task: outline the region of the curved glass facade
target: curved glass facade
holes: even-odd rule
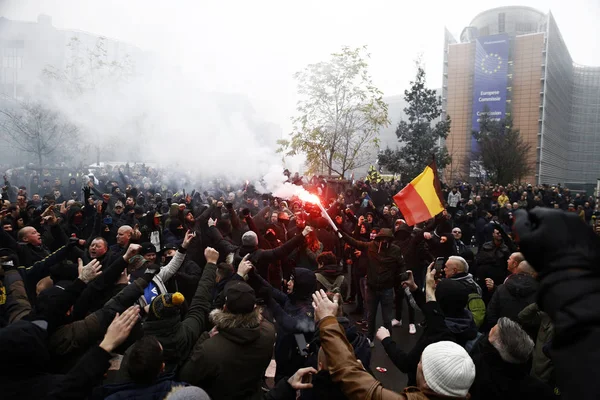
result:
[[[567,176],[566,172],[568,164],[569,123],[571,103],[573,66],[572,60],[553,18],[549,16],[549,27],[546,38],[545,81],[544,91],[542,95],[542,126],[540,144],[540,153],[538,159],[538,180],[542,183],[565,183]]]
[[[519,35],[539,32],[545,30],[545,25],[547,17],[544,13],[529,7],[524,7],[517,6],[513,7],[501,7],[488,10],[477,15],[472,21],[469,27],[465,28],[461,36],[461,42],[466,42],[473,39],[474,34],[473,30],[476,30],[476,36],[486,36],[506,33],[514,35]]]
[[[582,184],[595,182],[600,176],[600,167],[597,162],[600,155],[600,67],[591,67],[575,65],[573,69],[573,81],[572,100],[570,112],[569,146],[568,181],[575,184],[582,183]]]
[[[558,27],[551,13],[546,14],[529,7],[501,7],[485,11],[477,15],[463,31],[458,44],[446,31],[444,62],[444,111],[453,120],[446,145],[453,158],[451,167],[445,173],[447,179],[462,179],[469,176],[469,160],[472,151],[469,147],[472,127],[470,118],[473,107],[475,48],[479,40],[496,40],[503,33],[510,36],[506,94],[506,109],[525,142],[531,145],[530,160],[533,172],[523,181],[553,184],[561,183],[576,189],[589,189],[600,176],[600,163],[595,162],[600,156],[600,68],[574,64]]]

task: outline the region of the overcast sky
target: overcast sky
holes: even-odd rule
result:
[[[457,37],[476,14],[489,8],[508,5],[531,6],[545,12],[552,10],[573,58],[578,63],[600,66],[600,26],[600,0],[523,0],[512,2],[497,0],[480,0],[358,1],[350,0],[290,1],[234,0],[222,1],[170,0],[0,0],[0,15],[11,19],[35,20],[40,13],[52,15],[54,27],[83,30],[128,42],[159,54],[194,78],[194,84],[209,90],[243,93],[248,96],[264,118],[277,123],[286,131],[296,102],[295,87],[292,74],[307,64],[324,60],[343,45],[368,45],[372,55],[370,71],[376,85],[387,95],[401,94],[415,73],[414,60],[420,53],[425,63],[429,83],[433,88],[441,85],[443,35],[445,26]]]

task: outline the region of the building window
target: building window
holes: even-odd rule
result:
[[[498,15],[498,19],[499,33],[504,33],[505,31],[505,13],[499,13]]]
[[[4,41],[5,47],[11,48],[20,49],[24,48],[24,40],[9,40],[5,42]]]
[[[8,68],[21,69],[22,67],[22,57],[20,56],[4,56],[3,59],[2,64],[3,68]]]

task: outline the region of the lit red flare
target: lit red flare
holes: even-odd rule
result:
[[[303,201],[315,204],[320,205],[320,201],[319,197],[315,195],[308,192],[302,192],[304,193],[300,193],[298,197]]]

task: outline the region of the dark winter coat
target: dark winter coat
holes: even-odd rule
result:
[[[366,335],[358,330],[356,325],[355,325],[346,317],[338,317],[337,320],[344,330],[345,336],[352,347],[354,351],[355,358],[360,360],[365,369],[370,372],[371,351],[370,344]],[[317,330],[309,346],[309,356],[305,365],[315,367],[313,368],[318,369],[318,355],[321,344],[320,335]],[[302,399],[315,399],[328,398],[317,395],[319,391],[306,390],[308,391],[303,391]],[[325,378],[324,384],[328,381]]]
[[[188,259],[189,254],[175,274],[165,285],[169,293],[181,292],[186,300],[191,301],[202,275],[203,269],[199,267],[197,263]]]
[[[491,278],[494,282],[496,286],[502,284],[508,273],[507,268],[507,262],[511,253],[508,246],[502,242],[500,246],[496,246],[494,242],[490,241],[485,243],[476,255],[477,267],[474,273],[476,280],[480,286],[482,286],[482,282],[485,283],[485,278]]]
[[[294,277],[294,290],[292,294],[288,295],[276,289],[271,289],[272,298],[267,302],[277,323],[277,340],[274,351],[277,364],[276,380],[292,375],[298,368],[302,367],[305,360],[298,351],[294,334],[303,334],[307,343],[312,339],[315,328],[314,313],[311,295],[316,291],[316,279],[313,271],[297,268]],[[262,280],[262,285],[267,285],[266,281]]]
[[[299,400],[325,399],[332,400],[346,400],[347,398],[343,393],[340,385],[333,382],[331,378],[331,373],[327,370],[320,370],[318,373],[312,376],[313,389],[303,391]]]
[[[476,375],[475,380],[471,387],[470,392],[473,400],[504,400],[509,399],[514,400],[551,399],[555,398],[552,388],[545,384],[540,380],[529,375],[529,369],[528,364],[513,364],[505,362],[501,357],[497,350],[491,345],[487,339],[481,341],[476,352],[472,356],[476,369]]]
[[[425,302],[424,295],[419,289],[412,294],[425,315],[426,327],[422,334],[413,348],[408,352],[402,351],[396,343],[389,337],[383,340],[382,343],[386,352],[396,367],[408,375],[408,386],[416,386],[416,377],[417,367],[424,349],[430,344],[442,341],[452,341],[464,347],[468,341],[474,340],[477,336],[477,328],[473,320],[472,315],[465,310],[464,316],[452,318],[445,318],[438,302],[435,301]]]
[[[366,250],[369,258],[369,267],[367,273],[367,284],[374,290],[390,289],[394,287],[395,278],[399,270],[404,271],[405,267],[402,253],[399,247],[384,240],[376,240],[369,242],[358,241],[346,234],[342,233],[344,240],[352,246],[360,250]]]
[[[176,381],[174,374],[163,374],[156,381],[149,385],[138,384],[131,382],[111,385],[107,385],[95,391],[92,400],[162,400],[166,398],[173,388],[177,387],[190,386],[186,383]]]
[[[51,251],[55,251],[66,243],[66,239],[62,230],[59,225],[55,225],[50,228],[50,234],[56,239],[50,249],[43,245],[41,246],[35,246],[22,242],[18,242],[1,227],[0,228],[0,244],[3,247],[9,248],[16,252],[18,256],[20,266],[31,267],[34,263],[42,260],[48,256]]]
[[[518,321],[518,314],[526,307],[535,302],[539,284],[535,278],[529,275],[520,273],[509,276],[504,284],[497,287],[487,307],[487,320],[489,327],[494,326],[500,317],[506,317],[514,321]]]
[[[108,368],[111,355],[97,346],[92,347],[81,359],[77,365],[66,375],[58,375],[49,373],[47,368],[51,365],[51,358],[45,343],[47,332],[32,322],[21,320],[0,331],[0,354],[2,354],[2,363],[0,363],[0,384],[3,399],[45,399],[49,400],[70,398],[74,399],[85,398],[90,394],[92,388],[101,384],[104,374]]]
[[[398,230],[394,235],[396,239],[395,243],[400,247],[407,269],[415,270],[419,268],[422,263],[419,251],[420,245],[424,240],[424,231],[414,232],[412,227],[406,224],[402,224]]]
[[[261,317],[260,308],[256,308],[253,312],[246,314],[234,314],[218,309],[212,311],[210,317],[219,333],[210,338],[207,331],[202,335],[194,347],[190,356],[180,370],[179,377],[184,381],[203,388],[213,400],[228,399],[262,399],[261,384],[264,374],[271,360],[275,338],[275,330],[273,325]]]
[[[234,253],[234,266],[237,266],[244,256],[250,254],[248,260],[254,265],[258,272],[263,278],[267,279],[268,275],[268,267],[270,263],[283,258],[294,250],[298,245],[302,243],[304,236],[298,235],[288,241],[279,247],[269,250],[265,250],[250,246],[236,246],[222,236],[216,227],[211,227],[208,231],[209,236],[218,251],[226,256],[227,254]]]
[[[556,384],[553,361],[549,357],[545,350],[546,346],[552,343],[554,336],[554,326],[548,314],[540,310],[538,304],[534,303],[528,306],[519,313],[519,321],[527,331],[535,331],[536,341],[533,353],[531,375],[538,378],[544,382],[552,385]]]
[[[172,317],[158,320],[146,320],[143,325],[144,334],[154,336],[158,339],[163,347],[163,352],[167,369],[170,370],[186,359],[201,333],[207,328],[207,314],[210,309],[212,297],[212,291],[215,285],[216,269],[216,264],[206,264],[204,271],[189,309],[183,322],[179,314]]]
[[[63,229],[68,237],[75,235],[77,238],[87,240],[92,233],[93,229],[93,224],[89,223],[86,219],[83,209],[78,206],[74,205],[69,208],[67,213],[67,217],[63,224]],[[82,219],[80,224],[75,224],[74,220],[77,213],[82,213]]]

